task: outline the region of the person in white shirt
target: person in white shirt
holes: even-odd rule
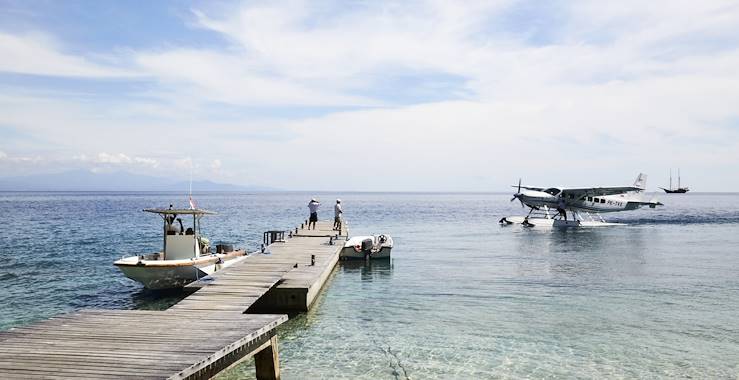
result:
[[[312,198],[308,205],[309,210],[310,212],[310,216],[308,225],[308,229],[309,231],[312,224],[315,231],[316,227],[316,223],[318,219],[317,211],[320,206],[320,202],[319,202],[314,198]]]
[[[340,231],[341,229],[341,219],[343,212],[341,205],[341,200],[337,198],[336,203],[334,208],[335,214],[334,225],[333,229],[336,230]]]

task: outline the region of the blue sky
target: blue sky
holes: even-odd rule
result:
[[[593,1],[465,1],[355,1],[296,1],[196,2],[0,1],[0,177],[78,169],[101,171],[125,170],[142,174],[186,178],[192,166],[197,178],[299,190],[424,190],[503,191],[520,176],[535,184],[572,185],[630,183],[639,171],[650,174],[650,188],[666,184],[669,168],[681,167],[685,181],[698,191],[738,191],[739,127],[739,6],[730,2],[659,1],[606,3]]]

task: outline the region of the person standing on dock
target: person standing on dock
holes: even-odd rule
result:
[[[315,231],[318,218],[317,211],[320,205],[320,201],[319,203],[315,198],[312,198],[308,205],[309,210],[310,212],[310,216],[308,225],[308,229],[309,231],[312,224]]]
[[[335,214],[334,225],[333,229],[336,230],[341,231],[341,219],[343,212],[342,208],[341,207],[341,200],[337,198],[336,203],[334,208]]]

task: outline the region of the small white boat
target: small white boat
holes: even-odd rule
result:
[[[351,238],[346,241],[340,255],[340,259],[389,259],[390,257],[393,246],[393,241],[391,237],[383,234],[384,235],[364,236],[356,236]]]
[[[126,257],[114,262],[124,275],[142,284],[148,289],[162,289],[179,288],[237,262],[246,257],[246,253],[243,249],[235,250],[230,246],[226,245],[220,246],[216,253],[210,253],[210,243],[208,239],[200,235],[200,219],[206,215],[211,215],[215,213],[199,209],[146,209],[142,211],[159,214],[164,221],[163,240],[163,250],[156,253]],[[192,227],[185,229],[178,215],[192,215]]]

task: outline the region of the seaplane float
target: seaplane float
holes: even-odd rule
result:
[[[125,257],[113,262],[125,276],[142,284],[149,289],[165,289],[180,288],[190,283],[240,261],[246,257],[246,252],[242,249],[234,250],[231,245],[218,245],[215,253],[211,253],[210,241],[205,237],[201,236],[200,231],[201,218],[206,215],[214,215],[214,212],[194,208],[188,209],[173,209],[146,209],[142,211],[160,215],[164,221],[163,236],[163,248],[161,252]],[[192,226],[185,229],[180,216],[192,216]]]
[[[618,212],[633,210],[643,207],[654,208],[663,204],[655,199],[645,200],[646,181],[647,177],[644,173],[639,175],[632,186],[600,187],[549,187],[551,188],[522,186],[520,179],[515,193],[511,201],[518,199],[522,206],[531,208],[526,216],[510,216],[500,219],[499,224],[504,225],[520,224],[526,227],[592,227],[620,225],[623,223],[611,223],[604,220],[600,213]]]
[[[370,259],[389,259],[391,255],[391,251],[393,247],[393,239],[388,235],[382,234],[380,235],[357,236],[347,239],[340,254],[340,259],[344,260],[361,259],[365,260]]]

